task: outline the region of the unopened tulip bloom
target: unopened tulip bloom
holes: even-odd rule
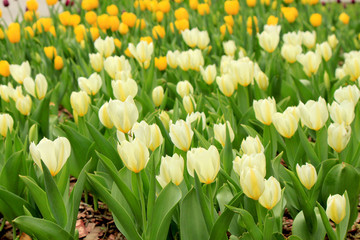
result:
[[[161,104],[163,100],[164,96],[164,90],[162,86],[158,86],[154,88],[152,92],[152,99],[156,107],[159,107]]]
[[[143,169],[145,168],[149,160],[149,152],[145,144],[140,139],[136,138],[134,138],[136,139],[130,142],[129,142],[125,140],[121,142],[121,143],[117,145],[117,149],[120,156],[126,167],[133,172],[138,173]]]
[[[198,35],[197,44],[198,47],[203,50],[204,49],[207,47],[210,42],[210,40],[208,32],[206,30],[204,31],[200,31]]]
[[[86,92],[89,95],[95,95],[100,89],[102,85],[102,80],[99,74],[95,73],[94,73],[87,79],[83,77],[78,78],[78,83],[81,90]]]
[[[8,77],[10,74],[10,64],[5,60],[1,60],[0,63],[0,75],[4,77]]]
[[[236,174],[237,173],[240,177],[244,174],[244,170],[246,170],[249,168],[254,168],[258,170],[261,175],[261,176],[265,177],[266,173],[266,158],[264,152],[249,155],[245,154],[240,158],[238,155],[233,162],[233,168]]]
[[[124,56],[118,57],[120,56],[109,56],[104,62],[104,66],[105,70],[109,75],[112,79],[117,79],[116,76],[116,74],[123,71],[124,72],[130,72],[131,70],[131,66],[128,60]]]
[[[299,178],[301,183],[309,190],[311,189],[316,182],[317,180],[317,173],[315,168],[312,164],[306,163],[307,164],[300,166],[298,163],[296,166],[296,172]]]
[[[351,57],[345,58],[345,62],[343,66],[343,68],[346,74],[349,75],[350,75],[350,80],[355,81],[360,77],[360,63],[359,56],[353,56]]]
[[[107,37],[104,39],[98,38],[94,43],[94,45],[97,50],[100,54],[106,58],[112,55],[115,50],[114,40],[113,37]]]
[[[156,176],[156,178],[162,187],[163,189],[169,182],[173,182],[176,186],[180,185],[183,180],[184,163],[184,159],[179,155],[178,154],[174,154],[171,158],[170,156],[161,157],[160,174],[161,175]]]
[[[27,62],[23,62],[21,65],[17,65],[11,64],[10,67],[10,71],[11,75],[15,81],[19,83],[20,84],[24,83],[23,82],[26,77],[30,77],[31,74],[31,70],[30,65],[28,61],[26,61]]]
[[[19,112],[23,115],[29,115],[31,111],[32,101],[29,95],[26,95],[26,97],[22,96],[18,98],[17,97],[16,103],[16,107]]]
[[[349,15],[348,15],[344,12],[339,15],[339,19],[342,23],[346,25],[348,24],[350,19]]]
[[[162,138],[161,132],[159,128],[156,124],[149,125],[144,121],[139,122],[141,123],[135,123],[132,129],[133,134],[134,132],[135,137],[141,140],[150,150],[154,151],[157,147],[161,145],[163,141],[163,136]]]
[[[198,49],[194,50],[190,50],[192,49],[188,50],[188,54],[190,59],[190,69],[197,71],[200,71],[200,67],[204,65],[204,59],[201,50]]]
[[[245,57],[236,61],[231,61],[230,66],[230,74],[233,79],[234,83],[240,84],[240,85],[245,87],[252,83],[254,78],[255,70],[255,64],[249,58]]]
[[[335,34],[333,34],[327,37],[329,38],[327,40],[332,49],[334,49],[337,45],[339,41],[337,40],[339,39],[337,39]]]
[[[192,113],[187,115],[186,119],[186,123],[188,123],[191,127],[192,125],[192,123],[195,122],[198,124],[201,122],[202,126],[203,131],[204,130],[206,126],[206,117],[205,113],[201,112],[192,112]]]
[[[171,68],[177,68],[178,64],[178,60],[177,60],[180,54],[181,53],[177,50],[173,52],[172,51],[168,51],[166,55],[167,63]]]
[[[80,91],[78,92],[72,92],[70,98],[70,102],[73,109],[80,117],[84,116],[88,111],[88,108],[91,101],[90,97],[89,97],[85,91]]]
[[[199,178],[200,182],[207,184],[213,183],[220,169],[220,155],[216,147],[212,145],[208,150],[200,147],[198,148],[194,148],[187,152],[187,169],[189,174],[194,178],[194,172],[195,170]]]
[[[7,131],[12,132],[13,128],[13,124],[14,124],[13,118],[9,114],[5,113],[0,113],[0,134],[4,137],[8,136],[7,135]]]
[[[125,101],[129,95],[130,96],[133,98],[137,95],[138,89],[138,87],[136,81],[130,78],[129,78],[125,80],[112,80],[111,83],[113,91],[113,93],[116,98],[117,99],[121,101]]]
[[[120,131],[124,133],[128,133],[130,131],[134,124],[137,120],[139,116],[139,113],[134,101],[132,97],[128,96],[126,100],[123,102],[119,100],[111,100],[109,101],[108,112],[111,120],[116,128]]]
[[[335,100],[340,103],[347,100],[347,101],[351,101],[354,105],[356,105],[360,97],[360,90],[354,85],[347,85],[349,86],[339,88],[335,91],[334,96]]]
[[[56,70],[60,70],[64,67],[64,63],[62,57],[60,56],[56,56],[54,60],[54,67]]]
[[[191,67],[191,58],[190,53],[189,51],[185,51],[180,53],[177,59],[178,62],[178,66],[184,71],[188,71]]]
[[[238,1],[236,0],[227,0],[224,2],[224,6],[225,12],[229,15],[235,15],[239,12],[240,8],[240,5]]]
[[[264,152],[264,147],[261,142],[258,136],[254,137],[249,136],[241,142],[241,149],[243,153],[249,155]]]
[[[48,47],[44,47],[44,51],[46,56],[51,60],[55,57],[57,56],[57,52],[55,47],[54,46],[50,46]]]
[[[297,60],[297,56],[302,53],[302,48],[300,45],[284,44],[281,49],[281,55],[287,62],[291,63],[295,63]]]
[[[253,106],[255,113],[256,119],[266,125],[270,125],[272,122],[272,117],[275,112],[276,114],[276,103],[274,98],[270,98],[270,97],[266,99],[254,100],[253,102]]]
[[[330,195],[327,200],[327,206],[326,213],[329,218],[337,224],[338,224],[343,220],[346,215],[346,199],[344,195],[334,194],[336,195]]]
[[[351,127],[342,123],[343,124],[336,123],[332,123],[328,128],[328,142],[329,146],[339,153],[344,150],[348,143],[350,139],[351,135]]]
[[[103,68],[104,64],[103,56],[99,53],[94,53],[96,54],[89,54],[90,64],[92,67],[96,72],[100,72]]]
[[[193,88],[193,87],[189,81],[187,80],[183,80],[185,81],[181,81],[177,83],[176,88],[177,93],[183,98],[184,96],[188,95],[193,94],[194,89]]]
[[[108,111],[108,107],[109,103],[107,102],[105,102],[100,108],[98,113],[100,122],[106,127],[110,129],[113,128],[114,125],[110,118],[109,112]]]
[[[236,48],[235,41],[231,40],[230,40],[226,42],[223,42],[223,45],[224,51],[227,56],[232,56],[232,58],[235,54]]]
[[[316,33],[315,31],[311,32],[307,31],[302,33],[302,41],[303,45],[307,46],[306,47],[310,49],[314,47],[316,42]]]
[[[271,176],[268,180],[265,180],[265,184],[264,191],[260,197],[259,199],[259,203],[264,207],[269,210],[270,210],[277,205],[276,204],[280,201],[281,197],[281,187],[279,182],[278,181],[278,180]]]
[[[322,57],[323,57],[325,61],[329,61],[332,55],[332,51],[330,46],[328,42],[324,42],[320,44],[317,44],[317,51],[319,51],[320,52]]]
[[[240,184],[243,191],[246,196],[254,200],[258,200],[263,193],[265,188],[265,181],[263,175],[255,168],[250,168],[250,167],[243,170],[243,174],[240,177]]]
[[[331,119],[335,122],[340,124],[344,123],[346,125],[350,125],[354,119],[355,115],[354,108],[354,104],[351,102],[347,100],[344,101],[340,103],[340,104],[334,101],[331,105],[329,104],[328,103],[328,107],[330,114]]]
[[[146,69],[149,67],[151,59],[151,56],[153,52],[153,43],[149,43],[145,41],[141,41],[137,44],[136,48],[132,43],[129,43],[129,47],[128,45],[129,50],[136,60],[137,60],[141,67],[145,68]]]
[[[216,77],[216,81],[218,86],[220,90],[225,96],[230,97],[234,93],[235,89],[234,83],[232,77],[228,74],[224,74],[224,75]]]
[[[319,97],[318,101],[311,100],[307,101],[305,105],[301,102],[300,103],[298,107],[298,108],[300,112],[301,122],[307,126],[307,127],[316,131],[317,131],[322,128],[325,124],[328,118],[328,112],[325,100],[323,98]]]
[[[302,64],[304,72],[305,72],[308,77],[311,77],[311,75],[316,74],[318,70],[321,63],[321,57],[320,53],[310,51],[305,54],[299,54],[297,57],[297,61]]]
[[[229,135],[231,142],[234,140],[235,136],[232,128],[229,121],[226,121],[226,124],[225,126],[225,122],[224,124],[218,123],[220,124],[214,124],[213,128],[214,130],[214,136],[217,141],[224,147],[226,142],[226,126],[227,125],[229,133]]]
[[[167,111],[161,111],[159,115],[159,118],[163,124],[167,131],[168,129],[169,131],[170,116],[165,112]]]
[[[34,161],[39,168],[42,169],[41,161],[43,161],[46,166],[49,170],[52,176],[55,176],[62,168],[66,162],[70,155],[71,151],[71,147],[70,143],[68,139],[64,137],[59,137],[53,141],[46,138],[43,138],[36,146],[33,141],[30,145],[30,153]]]
[[[201,65],[200,68],[200,72],[204,81],[209,85],[211,85],[214,81],[216,77],[217,72],[216,71],[216,66],[214,63],[213,65],[209,65],[204,69]]]
[[[35,80],[35,81],[30,77],[26,77],[24,80],[23,85],[25,89],[28,93],[34,97],[36,97],[41,100],[42,99],[45,97],[47,90],[48,85],[44,75],[40,74],[37,74]]]
[[[255,80],[260,89],[264,90],[264,91],[268,88],[269,82],[269,80],[267,76],[264,72],[262,72],[260,68],[255,68],[254,75]]]
[[[300,31],[296,32],[289,32],[283,35],[283,38],[284,44],[294,45],[294,46],[303,44],[302,43],[302,32]]]
[[[310,18],[310,22],[312,26],[317,27],[321,25],[322,21],[322,15],[318,13],[315,13],[311,15]]]
[[[184,151],[187,151],[190,147],[192,139],[194,133],[192,130],[190,125],[183,120],[179,120],[174,124],[170,123],[170,131],[169,135],[172,141],[176,147]]]
[[[151,151],[155,151],[163,142],[163,137],[160,129],[158,125],[157,124],[153,124],[149,126],[150,128],[150,133],[151,137],[150,144],[149,143],[148,147]]]
[[[290,138],[293,136],[296,131],[298,127],[298,119],[295,118],[293,114],[283,112],[285,113],[274,113],[272,119],[274,125],[276,129],[283,137]]]
[[[279,33],[281,29],[281,26],[271,26],[265,25],[265,30],[260,34],[258,34],[259,42],[260,46],[266,51],[270,53],[271,53],[277,48],[280,38]]]
[[[193,110],[196,108],[196,104],[194,99],[192,95],[188,95],[184,96],[183,100],[183,104],[185,111],[189,114],[190,114],[195,111]]]
[[[194,48],[197,44],[198,42],[198,38],[199,32],[198,28],[194,28],[190,30],[188,29],[184,30],[181,34],[183,39],[188,46],[192,48]]]

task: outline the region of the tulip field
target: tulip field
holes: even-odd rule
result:
[[[46,0],[50,15],[42,16],[37,11],[40,4],[35,0],[23,0],[24,9],[20,9],[21,19],[15,16],[10,24],[0,19],[0,239],[72,240],[77,239],[178,240],[224,240],[229,239],[282,240],[360,239],[359,199],[360,185],[360,3],[326,3],[313,0],[140,0],[133,1],[89,0]],[[0,8],[0,17],[8,10],[7,5],[17,2],[4,0]],[[112,232],[97,223],[103,218],[110,223]],[[82,209],[92,209],[87,216]],[[99,232],[92,231],[96,225]]]

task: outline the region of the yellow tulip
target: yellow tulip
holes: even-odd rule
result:
[[[317,173],[315,168],[312,164],[306,163],[307,164],[300,166],[298,163],[296,166],[296,172],[300,180],[300,181],[304,186],[306,188],[309,190],[311,189],[316,182],[317,180]]]
[[[5,113],[0,113],[0,134],[4,137],[8,136],[7,135],[7,131],[12,132],[13,128],[13,124],[14,124],[13,118],[9,114]]]
[[[108,107],[109,103],[107,102],[105,102],[100,108],[98,114],[100,122],[106,127],[110,129],[113,128],[114,125],[110,118],[109,112],[108,111]]]
[[[277,205],[281,198],[281,190],[280,183],[273,177],[271,177],[267,180],[265,180],[265,184],[264,191],[260,197],[259,199],[259,203],[264,207],[269,210],[270,210]]]
[[[126,167],[133,172],[138,173],[143,169],[145,168],[149,160],[149,152],[146,146],[142,141],[137,138],[131,142],[129,142],[125,140],[121,142],[121,143],[117,145],[117,149],[120,156]]]
[[[164,90],[162,86],[158,86],[154,88],[152,92],[152,99],[156,107],[159,107],[161,104],[163,100],[164,96]]]
[[[176,185],[180,185],[180,184],[183,180],[184,163],[184,159],[179,155],[178,154],[174,154],[171,158],[170,156],[161,157],[160,173],[161,174],[155,177],[163,188],[170,182],[172,182]]]
[[[345,123],[340,124],[338,123],[332,123],[328,128],[328,142],[329,146],[339,153],[345,149],[350,140],[351,134],[351,127],[347,125],[345,125]]]
[[[169,133],[171,140],[177,148],[181,149],[181,150],[185,151],[189,150],[194,132],[192,130],[190,125],[183,120],[179,120],[174,124],[170,123],[170,133]]]
[[[327,207],[326,212],[327,216],[337,224],[338,224],[343,220],[346,215],[346,199],[344,195],[334,194],[336,195],[330,195],[327,200]]]
[[[275,112],[276,114],[276,103],[274,98],[270,98],[270,97],[266,99],[254,100],[253,105],[254,110],[256,119],[266,125],[270,125],[272,122],[272,118],[274,114]]]
[[[110,116],[110,118],[114,125],[117,129],[118,130],[124,133],[128,133],[130,131],[134,124],[137,120],[139,116],[139,113],[134,101],[132,97],[128,96],[126,100],[123,102],[119,100],[111,100],[109,101],[108,112]]]

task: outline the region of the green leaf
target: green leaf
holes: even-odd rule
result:
[[[56,184],[47,167],[42,160],[42,167],[44,175],[45,189],[47,195],[49,206],[55,219],[59,226],[64,227],[66,226],[67,220],[67,214],[64,202]]]
[[[316,154],[315,150],[314,149],[306,136],[302,128],[300,126],[298,129],[298,132],[300,139],[301,144],[305,151],[308,157],[311,161],[312,164],[316,167],[320,164],[320,160]]]
[[[244,129],[248,135],[251,135],[249,136],[256,138],[254,137],[259,136],[259,138],[262,142],[262,138],[260,134],[255,130],[251,127],[247,125],[243,124],[240,125],[244,128]]]
[[[23,189],[23,185],[20,181],[19,176],[23,171],[22,172],[22,167],[24,164],[22,151],[18,151],[18,152],[13,153],[10,157],[6,162],[2,169],[0,177],[0,184],[8,190],[16,194],[20,195]]]
[[[49,105],[51,97],[53,90],[50,90],[46,95],[44,99],[43,99],[37,107],[35,111],[31,114],[31,118],[35,121],[38,122],[42,133],[45,137],[49,137]],[[55,87],[54,89],[56,89],[60,84],[58,83]]]
[[[140,240],[142,239],[136,229],[134,222],[123,207],[121,206],[117,200],[113,198],[106,188],[99,182],[93,174],[87,174],[88,179],[92,186],[95,191],[108,206],[109,208],[119,221],[120,226],[118,226],[122,234],[128,239],[136,240]]]
[[[212,209],[213,211],[213,205],[212,207],[211,205],[209,210],[209,205],[206,200],[204,192],[200,182],[196,171],[194,171],[195,187],[198,199],[199,202],[201,207],[202,213],[206,223],[209,234],[213,225],[211,214],[213,214]]]
[[[321,217],[323,223],[327,233],[328,238],[331,240],[337,240],[337,237],[334,230],[333,230],[332,226],[331,226],[326,213],[322,206],[318,203],[317,202],[317,206],[319,210],[319,213]]]
[[[191,240],[208,239],[209,237],[206,224],[202,212],[200,204],[197,197],[196,191],[193,187],[187,194],[182,201],[180,207],[180,238],[182,239]]]
[[[211,145],[211,143],[210,143],[205,139],[201,133],[199,133],[195,128],[194,130],[195,134],[199,141],[199,147],[204,147],[202,148],[208,149]]]
[[[29,216],[20,216],[14,220],[14,224],[22,231],[26,233],[31,236],[35,236],[38,239],[67,240],[75,239],[71,236],[71,235],[58,225],[50,221],[45,219],[41,219]]]
[[[148,231],[150,231],[150,239],[165,240],[167,237],[172,216],[174,211],[182,196],[181,190],[177,186],[170,182],[160,193],[155,203],[153,214],[148,222]]]
[[[231,174],[231,171],[233,167],[233,165],[232,163],[234,159],[232,149],[232,145],[230,137],[228,125],[226,124],[225,123],[226,129],[226,135],[225,146],[223,150],[222,160],[224,168],[225,171],[229,174]]]
[[[307,240],[313,240],[324,239],[326,232],[325,228],[322,222],[322,221],[318,208],[315,208],[315,212],[316,216],[315,221],[317,221],[317,227],[314,232],[309,231],[308,225],[304,216],[304,215],[303,211],[299,212],[297,216],[295,218],[293,224],[292,233],[295,235]],[[313,222],[311,222],[311,224],[316,224]]]
[[[346,190],[344,194],[345,196],[346,202],[346,206],[345,210],[346,214],[343,220],[339,223],[337,227],[337,231],[339,231],[340,235],[340,239],[345,239],[349,228],[353,223],[351,222],[349,227],[350,215],[351,217],[350,207],[350,203],[349,198]]]

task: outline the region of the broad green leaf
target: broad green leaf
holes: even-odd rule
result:
[[[202,148],[208,149],[211,145],[211,143],[210,143],[205,139],[201,133],[199,133],[195,128],[194,130],[195,134],[199,141],[199,147],[204,147]]]
[[[308,157],[311,161],[312,164],[316,167],[320,164],[320,160],[316,154],[316,153],[313,147],[306,136],[302,128],[300,126],[297,131],[299,135],[301,144],[305,151]]]
[[[318,203],[317,202],[317,206],[319,210],[319,213],[321,217],[322,221],[327,233],[328,238],[331,240],[337,240],[337,236],[336,236],[335,232],[330,224],[328,217],[325,211],[322,206]]]
[[[318,208],[315,208],[316,217],[315,219],[317,227],[312,233],[309,229],[304,216],[303,211],[299,212],[297,216],[295,218],[293,224],[292,233],[297,236],[301,237],[303,239],[311,240],[315,240],[324,239],[326,232],[325,228],[322,222],[321,216],[318,210]],[[316,224],[313,222],[311,222],[311,224]]]
[[[16,194],[20,195],[23,189],[23,183],[19,181],[19,174],[23,174],[22,167],[24,164],[23,157],[23,153],[24,152],[20,151],[12,154],[8,160],[6,162],[2,169],[0,177],[0,182],[3,187],[12,192]]]

